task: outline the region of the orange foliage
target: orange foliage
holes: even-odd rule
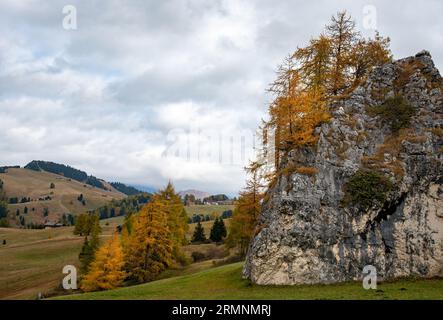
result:
[[[122,249],[120,244],[120,240],[117,234],[114,234],[112,238],[96,252],[95,258],[91,265],[90,270],[83,280],[81,286],[81,290],[88,291],[107,290],[115,288],[121,285],[125,277],[125,272],[123,271],[124,261]]]

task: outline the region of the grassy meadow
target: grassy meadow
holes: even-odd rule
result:
[[[83,237],[73,235],[73,227],[63,227],[54,229],[33,230],[6,228],[0,228],[0,243],[6,239],[6,245],[0,244],[0,295],[0,299],[35,299],[40,291],[44,295],[53,293],[59,286],[63,277],[62,268],[69,264],[78,266],[78,257],[83,241]],[[101,221],[103,231],[102,240],[110,236],[115,229],[117,225],[121,223],[123,216]]]
[[[247,280],[242,279],[241,274],[243,263],[240,262],[199,271],[194,269],[190,274],[159,280],[145,284],[108,291],[97,292],[58,297],[60,299],[350,299],[354,300],[367,299],[374,300],[387,299],[443,299],[443,279],[416,280],[412,279],[405,279],[392,282],[379,283],[377,290],[364,290],[361,282],[351,282],[339,284],[323,285],[277,286],[263,286],[253,285]],[[210,262],[205,262],[207,268]]]
[[[234,209],[234,205],[191,205],[189,206],[185,206],[185,209],[189,217],[191,217],[195,214],[196,215],[208,215],[214,218],[219,216],[225,211]]]

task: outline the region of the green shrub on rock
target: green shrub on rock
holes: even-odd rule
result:
[[[388,192],[393,189],[391,181],[380,173],[375,171],[365,170],[359,170],[353,175],[345,185],[345,190],[344,203],[349,204],[358,205],[364,209],[368,209],[376,203],[381,204],[386,200]]]
[[[382,105],[374,107],[370,107],[368,111],[371,114],[380,116],[382,120],[390,125],[392,132],[397,132],[401,129],[409,126],[411,118],[415,115],[415,108],[408,103],[400,94],[395,96],[387,99]]]

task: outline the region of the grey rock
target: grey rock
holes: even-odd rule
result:
[[[287,178],[280,178],[273,188],[268,190],[269,199],[263,206],[259,219],[262,228],[251,243],[243,272],[245,277],[258,284],[274,284],[279,285],[296,284],[329,283],[361,279],[363,267],[370,264],[376,266],[379,278],[386,279],[409,276],[433,277],[443,275],[443,138],[432,129],[443,128],[443,100],[442,87],[429,86],[430,81],[441,81],[440,73],[435,67],[429,52],[423,51],[414,56],[389,63],[373,70],[366,82],[351,93],[348,98],[331,105],[332,117],[331,121],[317,129],[319,137],[316,147],[292,151],[281,162],[282,167],[294,162],[319,169],[314,177],[294,173]],[[383,100],[372,98],[371,91],[381,89],[385,92],[384,99],[400,92],[417,111],[411,122],[412,137],[403,139],[400,144],[401,151],[398,155],[384,154],[382,171],[395,183],[385,202],[366,210],[351,205],[343,206],[344,185],[353,174],[363,166],[363,159],[375,155],[387,137],[392,135],[389,126],[378,118],[367,114],[367,106],[381,104]],[[398,89],[394,86],[402,63],[419,60],[423,67],[412,75],[407,84]],[[395,163],[403,170],[403,175],[397,179],[389,166]]]

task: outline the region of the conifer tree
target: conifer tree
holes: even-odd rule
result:
[[[94,259],[95,253],[99,246],[99,234],[101,233],[101,229],[98,217],[94,216],[90,216],[83,226],[85,228],[82,232],[86,233],[83,246],[79,255],[79,259],[81,263],[81,271],[84,275],[89,269],[90,265]]]
[[[230,231],[226,241],[229,248],[238,247],[241,256],[245,256],[251,239],[255,234],[257,227],[257,218],[260,213],[261,207],[261,202],[264,196],[262,191],[264,187],[262,181],[263,179],[260,173],[261,165],[256,162],[251,162],[245,169],[249,175],[249,179],[243,192],[240,193],[240,197],[236,203],[233,213],[230,225]]]
[[[204,229],[200,221],[198,221],[192,237],[192,242],[202,242],[206,241],[206,237],[205,234]]]
[[[124,263],[124,258],[118,235],[114,234],[110,240],[97,250],[94,260],[91,265],[90,270],[81,283],[81,290],[88,291],[107,290],[115,288],[121,285],[125,277],[125,272],[123,271]]]
[[[225,225],[222,219],[220,218],[216,218],[211,229],[210,234],[210,239],[215,242],[219,242],[223,240],[227,233]]]

